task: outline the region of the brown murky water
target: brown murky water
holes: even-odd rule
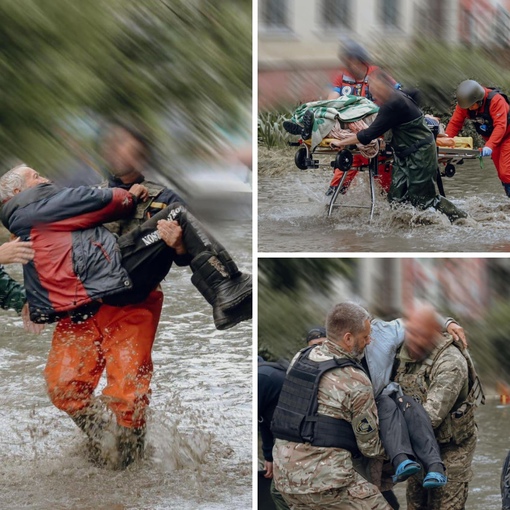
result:
[[[324,195],[332,175],[331,169],[324,168],[301,171],[294,166],[294,149],[275,150],[269,151],[262,149],[259,154],[258,201],[258,243],[260,252],[501,252],[510,250],[510,199],[506,197],[492,162],[485,157],[483,170],[477,160],[466,161],[457,167],[455,177],[443,179],[447,197],[469,214],[473,220],[460,225],[451,225],[445,216],[432,210],[420,212],[411,207],[403,207],[393,211],[383,196],[378,196],[373,221],[369,223],[369,211],[365,209],[343,207],[335,209],[331,218],[327,217],[326,209],[329,199]],[[369,205],[369,188],[366,173],[360,173],[346,196],[341,198],[343,205]]]
[[[47,327],[41,336],[26,335],[15,312],[0,310],[0,452],[0,508],[7,510],[23,509],[46,510],[208,509],[213,510],[252,508],[252,324],[250,320],[224,332],[214,329],[210,307],[190,284],[188,269],[175,267],[164,284],[165,303],[153,353],[155,367],[148,427],[148,446],[146,459],[121,473],[93,467],[85,458],[83,436],[66,415],[52,406],[47,397],[42,373],[50,344],[52,327]],[[224,222],[216,233],[238,262],[242,270],[251,271],[251,221]],[[22,277],[20,266],[8,266],[9,272],[18,279]]]

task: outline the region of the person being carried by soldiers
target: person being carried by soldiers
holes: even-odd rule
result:
[[[403,482],[416,473],[424,470],[423,488],[434,489],[446,485],[447,480],[439,449],[430,420],[424,408],[413,399],[402,394],[397,384],[391,381],[392,370],[397,351],[404,341],[408,321],[401,319],[386,321],[375,318],[371,320],[372,332],[372,340],[365,350],[365,355],[362,361],[371,379],[375,394],[379,420],[379,433],[394,470],[393,483]],[[438,320],[444,325],[444,329],[466,346],[465,331],[453,318],[445,318],[438,316]],[[394,508],[399,508],[395,495],[386,489],[383,494]],[[373,472],[374,482],[380,477],[380,463]],[[388,485],[384,480],[382,487]]]
[[[438,167],[437,152],[434,136],[427,125],[423,113],[410,95],[394,89],[391,79],[387,73],[380,69],[371,74],[369,81],[372,93],[381,106],[375,121],[367,128],[343,140],[344,146],[369,143],[391,130],[392,135],[391,144],[394,154],[394,160],[391,184],[388,194],[389,203],[410,203],[414,206],[423,209],[432,207],[444,214],[453,222],[458,219],[467,217],[466,213],[436,192],[435,182]]]
[[[439,489],[428,491],[423,487],[421,478],[416,474],[407,480],[407,506],[409,510],[460,510],[464,508],[468,495],[468,483],[472,476],[471,469],[477,438],[477,431],[474,414],[477,405],[484,403],[483,391],[470,357],[465,347],[457,342],[449,335],[442,335],[436,312],[432,306],[423,304],[416,307],[406,320],[406,330],[403,344],[396,357],[393,380],[398,384],[404,394],[420,402],[429,416],[448,476],[448,484]]]
[[[466,120],[470,119],[474,123],[475,131],[484,139],[485,144],[481,151],[481,156],[492,158],[506,195],[510,197],[510,106],[506,97],[498,90],[485,87],[473,80],[465,80],[458,85],[456,92],[457,104],[450,120],[445,130],[447,136],[454,137],[458,135]]]
[[[273,416],[272,431],[276,439],[273,451],[273,466],[275,485],[292,509],[319,509],[324,508],[390,510],[389,506],[375,485],[371,484],[354,470],[353,457],[361,454],[372,458],[384,456],[384,450],[378,434],[378,422],[376,405],[370,380],[359,362],[366,346],[370,343],[370,317],[365,309],[355,303],[341,303],[334,306],[327,316],[326,323],[327,338],[322,344],[300,351],[294,358],[285,379],[278,405]]]
[[[35,259],[24,267],[24,277],[31,318],[38,323],[58,321],[45,373],[50,397],[55,405],[68,413],[92,440],[104,428],[101,416],[94,407],[93,392],[106,365],[108,384],[103,392],[119,426],[118,445],[120,467],[125,467],[139,457],[143,447],[145,432],[145,409],[148,404],[149,387],[152,365],[150,355],[153,337],[150,332],[139,339],[136,330],[137,314],[129,314],[130,327],[122,341],[107,342],[99,332],[111,328],[127,306],[145,302],[176,261],[177,265],[192,265],[192,282],[213,307],[214,322],[218,329],[225,329],[251,317],[251,276],[241,273],[227,252],[179,202],[173,203],[134,229],[118,238],[104,227],[102,223],[131,215],[138,204],[148,197],[148,189],[139,183],[132,184],[128,191],[121,188],[59,188],[27,166],[20,165],[0,178],[1,217],[5,226],[25,240],[31,238],[35,252]],[[151,316],[151,331],[155,331],[159,317],[157,301]],[[82,324],[92,316],[96,316],[82,328],[75,329],[74,324]],[[60,368],[65,361],[73,369],[64,371]]]

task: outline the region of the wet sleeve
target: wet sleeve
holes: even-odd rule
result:
[[[451,118],[444,132],[450,137],[454,137],[458,135],[463,126],[465,121],[468,117],[468,110],[461,108],[457,105]]]
[[[21,285],[11,278],[5,271],[1,265],[0,268],[0,307],[4,309],[14,309],[18,313],[20,313],[26,301],[25,291],[22,285]]]
[[[434,365],[431,374],[431,383],[428,389],[426,402],[423,405],[431,420],[433,428],[437,428],[446,417],[453,407],[458,398],[463,387],[468,377],[468,369],[466,360],[456,347],[450,347],[444,351]]]
[[[490,105],[490,114],[493,121],[494,129],[489,139],[485,144],[492,149],[493,149],[500,144],[507,130],[507,122],[509,106],[503,96],[497,94],[492,98]]]
[[[362,454],[366,457],[381,457],[385,454],[384,449],[380,440],[378,428],[379,428],[377,410],[372,387],[368,378],[364,376],[365,381],[361,381],[355,374],[352,379],[357,382],[351,393],[352,397],[351,405],[352,419],[352,425],[358,447]]]
[[[378,113],[376,118],[369,128],[360,131],[357,135],[359,142],[364,145],[381,136],[395,125],[395,118],[396,118],[394,110],[387,102],[386,104],[382,105]]]

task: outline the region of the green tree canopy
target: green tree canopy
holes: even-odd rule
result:
[[[160,145],[169,146],[179,132],[183,132],[180,142],[173,145],[174,150],[206,147],[214,151],[217,133],[251,129],[249,119],[240,117],[244,107],[250,112],[251,90],[251,2],[228,0],[221,2],[171,0],[140,0],[136,2],[89,0],[83,2],[28,0],[6,0],[0,4],[0,81],[2,89],[0,100],[0,160],[8,165],[11,159],[20,159],[35,165],[45,163],[49,166],[62,155],[62,144],[55,128],[70,116],[125,114],[154,126],[160,137]]]

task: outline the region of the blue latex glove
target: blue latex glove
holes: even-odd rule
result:
[[[482,157],[490,157],[492,153],[492,149],[488,147],[483,147],[482,152]]]

